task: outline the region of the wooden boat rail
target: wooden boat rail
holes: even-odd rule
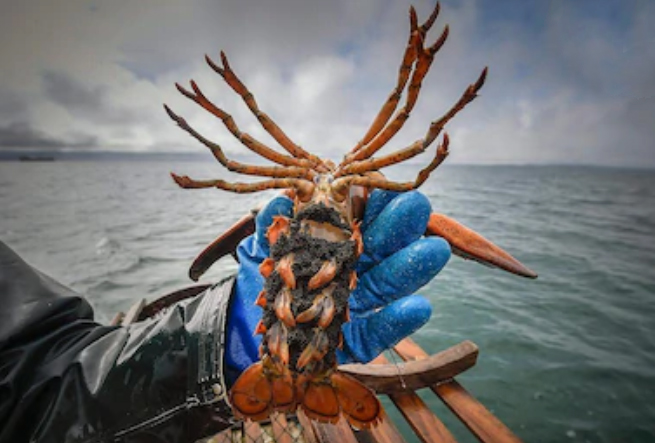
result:
[[[402,415],[421,442],[452,443],[457,441],[451,432],[416,393],[418,389],[429,388],[454,414],[478,440],[484,443],[514,443],[522,441],[454,378],[476,364],[479,348],[470,341],[464,341],[450,348],[433,355],[428,354],[410,338],[406,338],[392,349],[405,363],[391,364],[383,354],[367,365],[357,364],[340,365],[340,369],[363,382],[379,395],[387,395]],[[297,414],[289,417],[274,412],[267,423],[242,422],[204,441],[208,443],[239,442],[277,442],[286,443],[297,442],[320,443],[328,442],[351,443],[389,443],[406,441],[384,411],[382,422],[372,430],[354,430],[343,418],[337,424],[321,423],[310,420],[299,410]],[[166,307],[178,301],[199,294],[210,285],[198,285],[169,294],[149,304],[144,300],[138,300],[125,314],[118,313],[111,324],[125,326],[152,316]]]

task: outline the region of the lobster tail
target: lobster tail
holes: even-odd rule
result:
[[[265,374],[262,362],[257,362],[245,370],[238,379],[230,391],[230,401],[235,415],[239,418],[246,418],[257,421],[265,419],[271,411],[272,397],[272,386]]]
[[[353,426],[367,429],[377,424],[381,418],[382,410],[382,406],[374,393],[368,388],[360,382],[349,376],[336,370],[330,377],[333,386],[336,392],[340,407],[342,412],[350,423]]]
[[[296,407],[296,397],[293,378],[287,367],[273,364],[269,358],[253,364],[242,373],[235,383],[230,392],[230,400],[234,413],[237,418],[259,421],[266,419],[272,411],[285,412],[294,411]]]
[[[315,376],[307,374],[300,374],[296,380],[296,396],[299,406],[309,418],[322,422],[336,423],[342,413],[352,426],[359,428],[369,428],[376,425],[381,418],[382,408],[380,402],[372,391],[360,382],[336,370],[329,375]]]
[[[306,373],[302,373],[296,380],[296,396],[298,400],[298,405],[309,418],[322,422],[336,423],[339,419],[340,413],[340,408],[336,393],[328,378],[322,377],[314,377]]]
[[[232,388],[231,401],[236,416],[253,420],[263,420],[273,411],[286,412],[301,407],[308,417],[323,422],[336,423],[342,414],[356,427],[369,427],[377,423],[382,409],[373,392],[357,381],[337,372],[336,351],[343,341],[341,327],[348,319],[348,298],[356,283],[355,262],[361,250],[361,234],[356,223],[350,224],[333,208],[320,202],[307,204],[291,218],[277,217],[267,233],[271,246],[270,256],[261,263],[260,270],[265,279],[265,286],[255,300],[255,305],[264,309],[262,318],[254,333],[263,335],[261,350],[262,362],[254,364],[245,371]]]
[[[291,373],[287,368],[284,368],[282,374],[272,377],[271,381],[272,393],[272,398],[271,405],[273,410],[280,412],[286,412],[295,411],[297,405],[293,380]]]

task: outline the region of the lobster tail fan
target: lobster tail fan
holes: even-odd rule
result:
[[[382,407],[374,392],[357,380],[338,371],[334,371],[329,377],[320,377],[304,374],[299,375],[296,381],[296,396],[299,406],[309,418],[322,422],[336,423],[342,413],[352,426],[362,429],[368,429],[378,424],[382,415]]]
[[[296,394],[299,402],[299,406],[309,418],[320,422],[335,423],[339,420],[341,410],[335,389],[331,385],[328,379],[317,379],[305,374],[300,374],[296,380]]]
[[[246,418],[257,421],[267,418],[271,411],[273,389],[270,382],[264,372],[263,362],[257,362],[246,369],[236,381],[230,392],[230,401],[232,405],[236,418]]]
[[[275,411],[282,412],[292,412],[296,410],[297,404],[295,394],[294,384],[292,376],[289,370],[285,367],[283,372],[280,376],[275,376],[271,379],[272,393],[272,407]]]
[[[247,368],[237,380],[230,392],[230,400],[236,417],[242,419],[249,419],[255,421],[259,421],[267,419],[272,411],[285,412],[295,411],[297,404],[293,378],[288,368],[284,367],[280,369],[260,361]]]
[[[382,407],[374,392],[357,380],[336,370],[330,377],[331,382],[336,393],[340,408],[342,412],[351,425],[355,427],[367,429],[377,425],[381,418],[382,412]]]

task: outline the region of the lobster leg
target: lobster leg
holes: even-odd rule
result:
[[[427,226],[426,235],[437,235],[443,237],[451,246],[453,253],[467,259],[471,259],[490,266],[499,268],[511,273],[524,277],[531,278],[536,278],[537,274],[514,258],[508,253],[479,234],[450,218],[444,215],[432,213]]]
[[[216,160],[230,171],[243,174],[283,178],[287,177],[306,178],[311,180],[315,176],[315,172],[305,166],[271,166],[251,165],[245,164],[228,159],[219,145],[207,139],[199,133],[181,117],[174,113],[168,106],[163,105],[170,118],[176,122],[179,126],[193,137],[209,148]]]
[[[416,31],[417,23],[416,12],[412,6],[410,9],[410,34],[408,43],[399,69],[397,83],[387,100],[384,104],[365,135],[349,153],[353,154],[372,140],[382,129],[386,124],[396,108],[413,67],[416,56],[416,39],[420,37]],[[438,12],[438,4],[434,11]]]
[[[390,154],[383,157],[375,158],[353,163],[345,167],[345,171],[349,174],[359,174],[373,171],[402,162],[424,152],[426,148],[423,140],[419,140],[408,147]],[[410,182],[413,189],[418,188],[428,177],[431,172],[443,162],[448,155],[449,137],[445,132],[444,137],[435,154],[434,158],[429,165],[420,172],[414,182]],[[349,175],[343,179],[349,184],[358,182],[348,181],[356,178],[356,175]],[[344,186],[340,183],[334,186]]]
[[[232,183],[221,179],[213,180],[196,180],[192,179],[187,176],[181,176],[171,173],[172,178],[180,187],[188,189],[216,188],[237,193],[251,193],[269,189],[278,189],[295,188],[300,194],[300,198],[310,195],[314,187],[313,183],[307,180],[291,178],[277,178],[261,182],[249,183]]]
[[[277,321],[266,333],[266,338],[269,352],[271,356],[276,357],[285,365],[289,362],[288,330],[284,324]]]
[[[219,108],[205,96],[195,82],[192,79],[190,83],[194,93],[187,90],[180,85],[176,83],[176,87],[181,94],[197,103],[212,114],[221,120],[229,131],[244,145],[252,151],[273,162],[287,166],[297,166],[305,168],[311,167],[310,162],[305,159],[301,159],[282,154],[272,149],[251,137],[249,134],[241,132],[231,115]],[[173,117],[167,106],[166,111]],[[173,119],[177,122],[177,118]]]
[[[352,155],[351,160],[359,160],[368,158],[384,146],[403,126],[408,119],[418,97],[422,82],[432,63],[435,54],[445,41],[449,33],[449,29],[447,26],[440,37],[431,48],[423,48],[422,42],[422,38],[417,38],[417,60],[410,84],[408,88],[405,105],[396,114],[389,124],[368,144],[364,146]]]
[[[349,289],[352,291],[357,288],[356,287],[358,282],[358,279],[356,271],[351,271],[351,273],[349,277]]]
[[[384,145],[403,125],[415,103],[420,89],[420,83],[428,70],[434,55],[444,42],[448,33],[447,26],[437,43],[426,52],[422,45],[426,34],[434,23],[440,11],[440,6],[438,2],[430,16],[422,26],[417,26],[417,15],[414,8],[410,7],[410,34],[409,39],[398,74],[398,79],[395,87],[367,132],[360,142],[351,151],[351,156],[355,159],[361,159],[373,154],[368,152],[374,145],[374,152]],[[399,101],[410,74],[414,70],[408,91],[405,107],[394,117],[394,121],[384,129],[382,136],[379,134],[389,120]],[[363,152],[365,146],[367,152]]]
[[[351,227],[352,231],[351,240],[355,241],[356,247],[357,256],[359,257],[363,253],[364,249],[363,239],[360,227],[362,221],[357,221],[352,223]]]
[[[310,321],[314,319],[321,313],[322,309],[322,302],[325,297],[322,293],[316,296],[311,306],[303,312],[299,313],[295,320],[299,323],[305,323]]]
[[[404,161],[424,152],[440,133],[444,126],[449,121],[469,103],[477,97],[477,93],[484,84],[487,74],[487,68],[484,68],[475,83],[469,85],[456,104],[451,107],[441,118],[432,122],[426,135],[423,139],[418,140],[408,147],[379,158],[370,158],[364,157],[359,161],[346,160],[340,168],[335,174],[335,178],[351,174],[356,174],[376,170]]]
[[[221,51],[220,56],[223,67],[218,66],[208,55],[205,58],[210,67],[216,71],[235,92],[240,95],[250,110],[257,118],[268,133],[285,149],[294,157],[308,160],[319,170],[327,171],[321,159],[310,153],[294,143],[269,116],[260,110],[256,101],[253,95],[241,81],[231,68],[225,53]]]

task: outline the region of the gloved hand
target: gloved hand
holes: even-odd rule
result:
[[[415,331],[425,324],[431,316],[431,306],[426,299],[413,293],[428,282],[443,268],[450,256],[450,247],[446,241],[437,237],[422,238],[431,212],[430,203],[424,195],[416,191],[399,194],[375,189],[370,195],[361,227],[365,249],[357,265],[358,284],[350,298],[351,322],[344,324],[344,350],[339,352],[339,362],[367,362]],[[236,251],[240,262],[234,295],[228,319],[226,362],[228,378],[234,381],[240,373],[257,360],[261,336],[252,334],[263,312],[253,304],[264,282],[257,266],[269,255],[269,246],[265,233],[275,215],[292,216],[293,202],[285,197],[276,197],[256,216],[256,233],[242,241]]]

